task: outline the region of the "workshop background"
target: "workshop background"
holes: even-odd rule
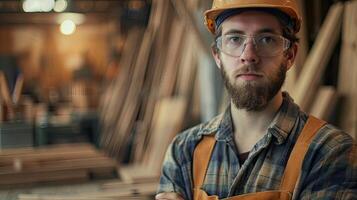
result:
[[[39,200],[78,200],[153,199],[157,186],[162,161],[167,147],[174,136],[182,130],[208,120],[224,110],[229,99],[210,52],[210,45],[213,39],[203,24],[203,12],[211,6],[213,0],[0,0],[0,199]],[[356,139],[357,132],[357,1],[319,0],[298,0],[304,21],[300,34],[300,49],[295,65],[289,72],[284,87],[304,110],[341,128]]]

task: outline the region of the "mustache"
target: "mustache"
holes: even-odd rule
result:
[[[234,75],[237,76],[241,74],[249,73],[256,74],[260,74],[259,70],[258,70],[256,65],[252,64],[249,64],[245,65],[238,69],[233,72]]]

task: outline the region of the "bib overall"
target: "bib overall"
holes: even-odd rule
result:
[[[314,136],[318,131],[326,122],[318,119],[310,115],[291,153],[284,172],[279,190],[266,191],[246,194],[225,198],[225,200],[291,200],[292,198],[294,189],[301,170],[303,159]],[[194,151],[193,166],[194,200],[219,200],[217,195],[209,196],[201,189],[203,184],[208,166],[216,141],[214,136],[204,136],[203,138],[196,147]]]

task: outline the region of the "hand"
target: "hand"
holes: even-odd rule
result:
[[[177,193],[172,192],[168,193],[160,193],[155,196],[155,200],[185,200]]]

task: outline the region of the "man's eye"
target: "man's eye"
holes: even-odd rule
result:
[[[276,40],[271,36],[263,36],[265,37],[261,37],[259,40],[259,43],[264,44],[270,44],[275,43]]]
[[[238,36],[231,36],[227,38],[229,39],[228,40],[230,43],[241,44],[245,41],[244,40],[242,37]]]

